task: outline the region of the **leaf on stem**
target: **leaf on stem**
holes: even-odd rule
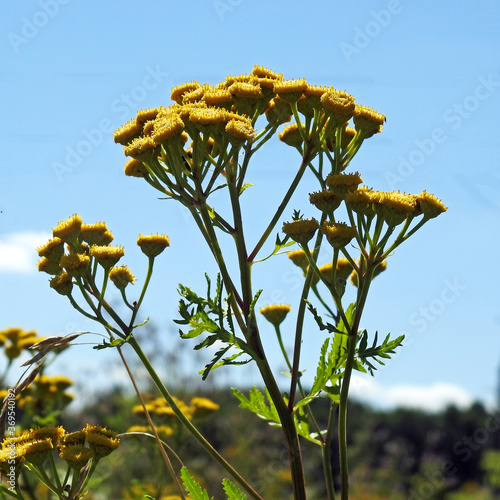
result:
[[[228,500],[247,500],[247,496],[228,479],[227,478],[222,480],[222,485],[223,483],[224,490],[228,498]]]
[[[193,477],[189,472],[186,467],[182,467],[181,472],[181,477],[185,488],[188,494],[191,496],[192,500],[213,500],[213,496],[211,499],[208,494]]]
[[[342,331],[332,324],[331,323],[327,323],[325,324],[322,319],[317,312],[316,308],[314,308],[310,302],[306,301],[308,309],[312,314],[320,330],[326,330],[330,333],[338,333],[342,334],[347,332]]]
[[[233,395],[240,401],[240,407],[248,410],[254,413],[261,418],[270,422],[270,425],[277,426],[281,426],[279,415],[273,402],[267,390],[265,395],[255,387],[250,390],[248,398],[236,388],[232,388]]]
[[[372,376],[377,368],[368,358],[371,358],[380,365],[386,365],[380,358],[391,359],[391,354],[395,354],[395,349],[400,346],[401,346],[405,336],[402,335],[393,340],[390,340],[390,334],[387,335],[382,343],[377,346],[378,336],[378,332],[376,332],[372,345],[368,348],[368,332],[363,330],[360,337],[357,352],[357,358],[362,365],[365,365]],[[362,369],[359,371],[367,371]]]

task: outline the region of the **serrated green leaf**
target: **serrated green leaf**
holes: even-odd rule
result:
[[[255,387],[250,390],[248,398],[236,388],[232,388],[233,395],[239,399],[241,408],[247,409],[263,419],[281,425],[278,413],[273,403],[267,390],[266,391],[266,396]]]
[[[213,359],[205,367],[202,374],[202,380],[205,380],[210,372],[214,367],[214,366],[226,353],[231,347],[232,346],[227,346],[217,351]]]
[[[261,289],[259,290],[258,290],[253,299],[250,305],[249,312],[249,316],[251,315],[255,307],[257,301],[261,294],[263,290]]]
[[[222,482],[224,489],[225,492],[228,498],[228,500],[247,500],[247,496],[228,479],[223,479]]]
[[[356,356],[360,363],[366,366],[371,375],[375,375],[373,372],[378,368],[372,363],[375,362],[380,365],[384,365],[384,362],[379,358],[390,359],[392,354],[394,354],[397,347],[401,346],[404,339],[404,335],[402,335],[393,340],[390,340],[390,333],[386,336],[382,344],[377,345],[378,337],[378,332],[376,332],[371,347],[366,347],[366,343],[360,343],[357,349]],[[362,333],[361,339],[365,338],[368,335],[365,329]]]
[[[209,498],[208,494],[193,477],[189,472],[186,467],[182,467],[181,472],[181,477],[185,488],[188,494],[191,496],[192,500],[214,500]]]
[[[345,333],[340,330],[335,326],[330,323],[324,323],[322,319],[317,312],[317,311],[312,305],[309,301],[306,301],[307,306],[309,310],[312,314],[320,330],[326,330],[330,333]]]

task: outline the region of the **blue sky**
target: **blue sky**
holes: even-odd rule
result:
[[[283,73],[286,78],[305,77],[310,83],[334,86],[352,93],[358,102],[374,108],[388,117],[384,132],[366,141],[349,168],[360,172],[366,184],[380,190],[399,190],[414,193],[427,189],[450,207],[446,214],[429,223],[390,257],[388,271],[375,280],[363,325],[371,332],[407,334],[406,347],[372,380],[357,377],[352,392],[380,405],[411,404],[434,409],[448,399],[463,405],[475,398],[492,404],[496,394],[500,361],[500,322],[497,255],[500,206],[499,142],[500,76],[498,23],[500,4],[492,0],[453,3],[401,0],[334,2],[262,1],[237,0],[169,2],[40,0],[11,3],[0,21],[1,90],[0,137],[0,328],[17,325],[49,335],[96,328],[73,311],[69,303],[48,288],[47,276],[36,271],[36,247],[47,239],[54,224],[76,212],[87,222],[106,220],[118,244],[126,245],[126,262],[139,279],[144,276],[146,263],[134,243],[138,233],[164,232],[170,235],[172,245],[159,261],[144,311],[162,330],[165,343],[177,345],[171,319],[176,316],[176,287],[179,282],[201,289],[204,271],[216,274],[208,252],[184,210],[169,201],[163,201],[143,182],[123,176],[123,149],[114,143],[110,133],[144,107],[170,104],[170,87],[192,79],[214,84],[228,75],[249,72],[256,63]],[[296,152],[276,143],[254,166],[247,179],[255,185],[248,193],[246,209],[250,237],[255,236],[274,207],[261,200],[279,199],[299,162]],[[255,289],[263,288],[263,302],[296,302],[299,279],[284,256],[255,269]],[[95,352],[88,345],[75,347],[63,356],[57,368],[86,375],[100,373],[109,353]],[[311,328],[304,343],[304,366],[312,373],[322,336]],[[317,187],[309,175],[290,205],[315,217],[306,195]],[[224,376],[254,382],[252,373],[232,368]],[[270,329],[266,345],[276,351]],[[122,375],[105,373],[110,380]]]

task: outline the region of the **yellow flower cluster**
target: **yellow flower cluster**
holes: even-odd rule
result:
[[[136,117],[129,120],[114,132],[114,141],[124,146],[125,155],[131,158],[125,165],[126,176],[143,177],[156,188],[163,183],[173,192],[189,180],[200,183],[210,170],[211,179],[222,173],[234,149],[252,143],[256,136],[256,121],[261,116],[265,116],[269,125],[276,127],[291,120],[294,113],[299,112],[308,120],[315,116],[317,127],[309,132],[307,140],[321,147],[335,151],[336,137],[340,133],[340,142],[343,153],[354,154],[355,147],[348,151],[349,144],[358,136],[358,142],[382,130],[385,117],[370,108],[356,104],[352,95],[332,87],[309,84],[304,78],[285,79],[283,75],[262,66],[255,66],[250,74],[227,76],[222,82],[212,85],[192,81],[172,87],[171,97],[173,104],[138,111]],[[279,139],[289,145],[300,149],[305,139],[297,123],[292,123],[279,133]],[[179,189],[178,196],[187,196],[186,192]],[[354,128],[347,126],[352,118]]]
[[[356,190],[347,193],[345,199],[348,206],[355,212],[372,217],[376,215],[380,216],[389,226],[395,226],[400,224],[404,221],[411,218],[422,215],[427,219],[433,218],[446,211],[447,207],[442,202],[434,196],[424,191],[418,195],[409,194],[397,192],[384,192],[374,191],[365,187],[361,187]]]
[[[0,470],[6,473],[11,473],[10,465],[15,464],[16,478],[19,473],[22,465],[25,461],[39,467],[53,451],[57,451],[59,455],[71,468],[80,469],[86,465],[90,460],[98,460],[108,455],[118,447],[120,442],[116,432],[97,426],[88,424],[83,430],[67,434],[63,427],[42,427],[23,432],[17,436],[5,438],[1,443],[0,454]]]
[[[3,347],[6,356],[10,361],[20,356],[23,351],[30,348],[32,346],[43,339],[43,337],[38,337],[36,331],[26,331],[18,327],[11,327],[0,331],[0,347]]]
[[[57,375],[41,375],[36,377],[30,385],[21,393],[18,405],[19,408],[28,413],[39,415],[48,415],[53,412],[63,410],[67,405],[73,401],[74,396],[66,391],[73,383],[71,379],[65,376]]]
[[[158,433],[166,437],[173,433],[177,423],[177,418],[174,411],[164,398],[159,397],[148,401],[145,405],[146,410],[155,421],[155,426]],[[180,399],[174,397],[175,403],[186,417],[190,420],[198,420],[203,419],[219,409],[219,405],[208,398],[202,397],[193,397],[189,404]],[[146,425],[134,425],[128,429],[128,432],[151,432],[151,428]],[[137,405],[133,407],[132,413],[142,418],[145,418],[145,408],[141,405]]]
[[[71,295],[74,279],[81,279],[85,280],[89,278],[95,263],[101,266],[105,271],[109,273],[109,277],[118,289],[124,290],[127,285],[134,282],[135,278],[127,266],[117,264],[124,255],[124,247],[109,245],[113,240],[113,236],[104,222],[98,222],[94,224],[84,224],[80,216],[75,214],[56,225],[53,229],[53,238],[37,249],[39,255],[41,259],[38,263],[38,269],[53,276],[50,282],[50,286],[62,295]],[[169,244],[168,236],[159,234],[148,236],[139,235],[137,244],[146,255],[153,258],[160,254]]]

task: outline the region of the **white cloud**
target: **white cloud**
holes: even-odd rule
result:
[[[51,233],[42,232],[27,231],[0,235],[0,272],[25,273],[33,273],[37,271],[37,267],[38,255],[35,249],[52,237]]]
[[[355,374],[352,379],[350,391],[350,396],[357,400],[370,404],[375,408],[386,409],[400,407],[418,409],[430,412],[436,412],[444,409],[451,404],[459,408],[466,408],[474,402],[473,396],[459,386],[443,382],[437,382],[428,386],[404,384],[388,386],[384,387],[373,378]]]

